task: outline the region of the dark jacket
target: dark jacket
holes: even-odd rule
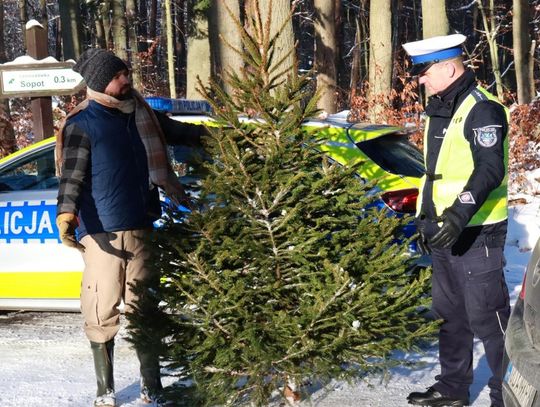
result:
[[[476,200],[476,204],[462,204],[457,197],[452,206],[460,216],[462,225],[466,225],[482,204],[491,191],[499,185],[505,174],[505,167],[503,149],[503,143],[508,131],[508,124],[504,107],[492,101],[487,100],[476,103],[468,115],[464,126],[465,132],[464,137],[469,141],[475,165],[474,170],[463,191],[470,191]],[[439,95],[433,96],[426,107],[426,113],[430,118],[430,123],[428,131],[429,147],[426,157],[426,173],[435,174],[435,167],[445,133],[454,114],[462,102],[477,86],[474,75],[471,71],[467,71]],[[485,245],[489,247],[499,247],[504,246],[507,227],[507,220],[491,225],[466,227],[454,247],[456,251],[460,252],[470,248]],[[497,144],[490,148],[484,148],[475,140],[479,128],[501,124],[497,129]],[[429,219],[435,219],[435,211],[432,199],[432,182],[427,180],[424,188],[421,213]]]
[[[146,153],[135,124],[135,113],[125,114],[116,109],[109,108],[91,100],[88,107],[69,119],[64,129],[64,165],[59,187],[57,213],[68,212],[78,214],[80,224],[78,230],[79,238],[87,234],[137,229],[151,227],[153,222],[161,215],[158,189],[149,182],[148,167]],[[197,145],[204,130],[203,127],[173,121],[162,114],[158,114],[159,121],[168,136],[167,141],[176,144]]]

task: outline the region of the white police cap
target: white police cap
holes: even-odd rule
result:
[[[463,51],[461,45],[466,40],[466,36],[459,34],[452,34],[452,35],[432,37],[422,40],[406,43],[402,45],[406,52],[411,57],[412,65],[410,72],[413,75],[418,75],[427,70],[433,64],[438,62],[456,57],[461,55]]]

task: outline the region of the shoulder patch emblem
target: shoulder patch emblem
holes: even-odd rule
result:
[[[460,193],[458,196],[459,201],[463,204],[476,204],[476,203],[473,196],[471,192],[467,191]]]
[[[497,128],[501,126],[489,125],[491,126],[485,126],[480,128],[472,129],[475,133],[476,139],[479,145],[483,147],[490,147],[494,146],[497,142]]]

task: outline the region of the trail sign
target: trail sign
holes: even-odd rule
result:
[[[74,64],[73,62],[59,62],[50,57],[43,60],[36,60],[27,56],[18,58],[12,62],[4,64],[0,64],[0,97],[34,97],[60,95],[67,95],[75,93],[84,87],[83,77],[71,69]]]

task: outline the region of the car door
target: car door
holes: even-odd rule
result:
[[[0,164],[0,251],[2,258],[0,265],[0,309],[25,309],[78,310],[80,286],[83,267],[82,257],[78,251],[64,246],[60,242],[55,222],[58,179],[55,175],[54,154],[54,139],[50,139],[36,144],[2,160]]]

